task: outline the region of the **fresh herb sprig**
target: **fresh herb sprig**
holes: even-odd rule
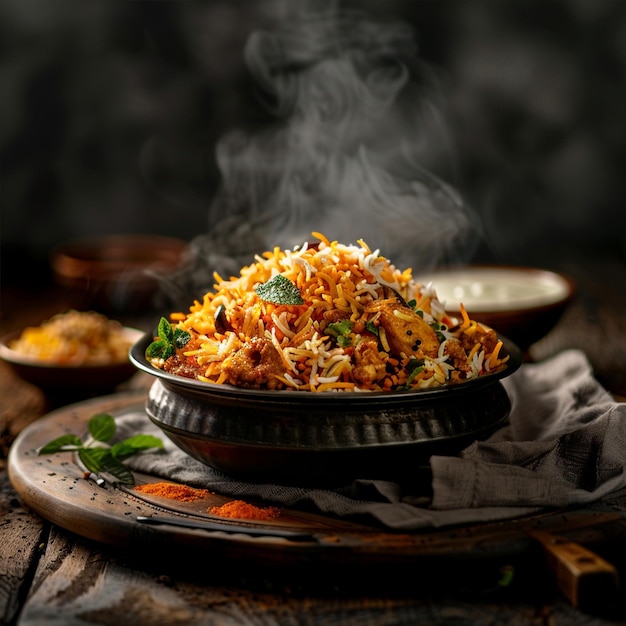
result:
[[[282,274],[276,274],[267,282],[256,287],[255,291],[262,300],[279,305],[302,305],[304,301],[298,288],[294,283]]]
[[[351,339],[350,334],[354,325],[352,321],[348,320],[341,320],[341,321],[329,324],[326,329],[327,333],[335,337],[338,345],[343,348],[349,347],[351,344]]]
[[[161,317],[157,329],[157,338],[147,346],[145,354],[148,359],[155,358],[160,358],[164,360],[175,354],[176,349],[182,348],[190,341],[191,337],[190,333],[178,328],[174,328],[170,322],[165,317]]]
[[[53,454],[59,452],[77,452],[79,459],[89,471],[95,474],[106,473],[111,475],[122,483],[131,485],[135,483],[133,474],[123,461],[134,454],[151,449],[158,449],[163,448],[162,440],[152,435],[138,434],[111,445],[110,443],[116,431],[116,424],[114,419],[110,414],[100,413],[92,416],[88,423],[88,435],[85,441],[75,434],[65,434],[51,441],[38,450],[39,455]]]

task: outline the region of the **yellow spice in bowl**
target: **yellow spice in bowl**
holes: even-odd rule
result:
[[[72,310],[67,312],[58,314],[38,326],[28,327],[22,331],[21,335],[9,343],[9,348],[22,355],[36,359],[61,365],[96,365],[122,362],[126,360],[131,341],[125,336],[122,324],[96,312],[81,312]]]

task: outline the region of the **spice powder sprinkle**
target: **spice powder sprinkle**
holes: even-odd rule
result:
[[[276,507],[261,508],[241,500],[234,500],[219,506],[213,506],[208,509],[209,513],[220,517],[256,520],[267,520],[276,518],[281,515],[281,510]]]
[[[200,499],[210,494],[209,490],[194,488],[188,486],[164,482],[158,483],[150,483],[133,487],[135,490],[147,494],[177,500],[183,502],[192,502]]]

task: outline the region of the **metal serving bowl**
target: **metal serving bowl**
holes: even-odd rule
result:
[[[136,367],[156,378],[149,391],[146,408],[149,418],[175,444],[192,457],[209,466],[248,481],[268,481],[293,484],[338,484],[357,478],[399,480],[416,474],[433,454],[455,455],[473,441],[486,438],[506,421],[512,405],[500,380],[518,369],[522,362],[522,354],[515,344],[503,337],[503,353],[511,356],[505,370],[456,385],[415,391],[385,392],[316,393],[284,390],[274,391],[246,389],[223,384],[211,384],[170,374],[155,368],[145,359],[145,350],[154,337],[149,333],[133,345],[129,357]]]

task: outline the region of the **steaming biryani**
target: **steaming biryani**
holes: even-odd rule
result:
[[[293,250],[274,249],[255,257],[254,263],[241,269],[239,276],[226,280],[215,273],[215,288],[193,303],[188,313],[171,313],[169,321],[163,318],[155,341],[146,349],[146,357],[156,367],[177,375],[207,382],[257,389],[323,392],[391,391],[427,388],[462,382],[504,369],[509,356],[501,355],[502,343],[494,331],[470,319],[462,306],[460,319],[447,316],[432,284],[422,285],[413,280],[411,268],[400,271],[388,259],[359,239],[357,245],[329,241],[322,233],[312,233],[319,243],[305,244]]]

